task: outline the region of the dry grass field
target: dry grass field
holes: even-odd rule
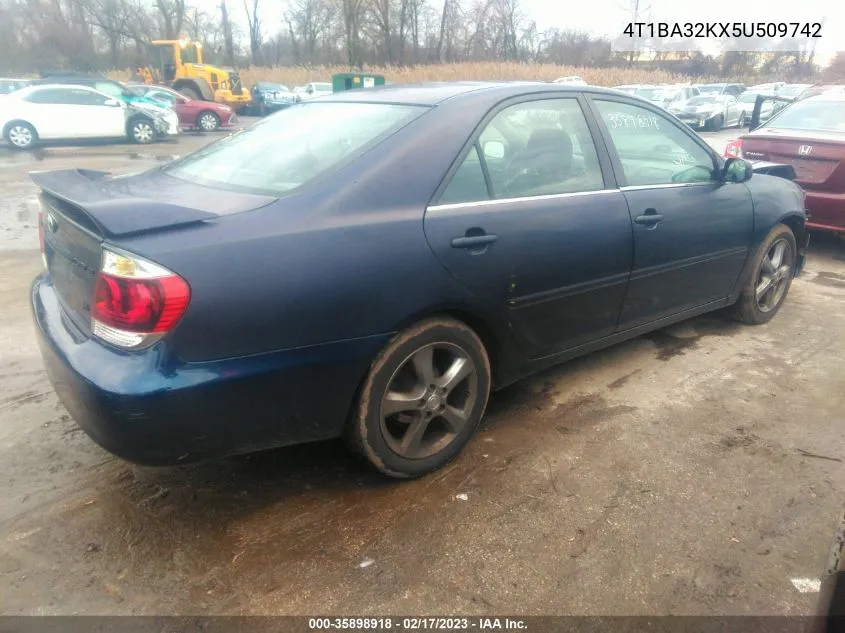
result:
[[[384,75],[387,81],[393,83],[410,83],[436,81],[482,80],[530,80],[551,81],[559,77],[577,74],[591,85],[610,86],[634,83],[684,83],[690,81],[705,81],[709,78],[695,78],[654,69],[600,68],[566,66],[551,64],[536,64],[505,62],[469,62],[465,63],[409,66],[367,67],[365,71]],[[329,66],[291,67],[256,67],[239,70],[244,83],[247,87],[258,81],[272,81],[292,86],[304,84],[313,81],[328,81],[334,73],[350,71],[347,66]],[[117,79],[128,79],[129,72],[116,72],[111,75]]]

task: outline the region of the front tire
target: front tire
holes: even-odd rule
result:
[[[392,340],[374,361],[350,417],[346,435],[351,448],[365,457],[377,470],[396,479],[419,477],[442,467],[458,454],[474,434],[486,408],[491,382],[490,362],[485,347],[474,331],[461,322],[448,318],[432,318],[421,322],[403,331]]]
[[[9,125],[5,131],[5,138],[12,148],[19,150],[26,150],[30,149],[36,144],[38,137],[36,130],[30,124],[23,122],[14,122]]]
[[[148,144],[153,142],[155,138],[155,130],[153,122],[149,119],[145,117],[137,117],[130,122],[129,126],[129,136],[132,141],[138,144]]]
[[[197,119],[197,125],[203,132],[216,132],[220,127],[220,118],[213,112],[209,111],[201,112]]]
[[[756,325],[765,323],[772,319],[781,307],[788,293],[794,273],[797,257],[797,249],[795,237],[791,230],[785,225],[779,225],[771,231],[758,250],[753,261],[751,272],[738,300],[733,309],[733,318],[745,324]]]

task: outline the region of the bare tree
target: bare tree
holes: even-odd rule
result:
[[[155,5],[161,19],[163,30],[164,39],[177,39],[181,34],[185,13],[185,0],[155,0]]]
[[[252,0],[252,12],[251,14],[247,0],[243,0],[248,25],[249,43],[252,63],[256,65],[261,65],[261,47],[262,43],[261,24],[258,14],[259,0]]]

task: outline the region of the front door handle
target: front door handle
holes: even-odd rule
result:
[[[649,208],[645,210],[644,215],[640,215],[634,218],[634,222],[638,224],[647,226],[649,228],[653,228],[664,219],[663,215],[658,213],[654,208]]]
[[[480,247],[486,246],[498,240],[497,235],[491,234],[484,234],[482,235],[467,236],[454,238],[451,242],[451,246],[455,248],[461,248],[474,249]]]

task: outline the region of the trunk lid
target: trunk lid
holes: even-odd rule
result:
[[[102,243],[109,239],[189,227],[211,221],[225,214],[250,210],[266,205],[272,198],[216,190],[175,179],[157,171],[126,177],[113,177],[105,172],[82,170],[60,170],[32,173],[31,178],[41,188],[42,222],[45,261],[48,273],[66,314],[77,328],[86,335],[90,334],[91,304],[95,281],[100,268]]]
[[[796,182],[807,189],[841,192],[845,190],[845,135],[802,133],[798,136],[782,130],[762,129],[743,137],[743,156],[751,160],[761,160],[792,165],[796,173]]]

